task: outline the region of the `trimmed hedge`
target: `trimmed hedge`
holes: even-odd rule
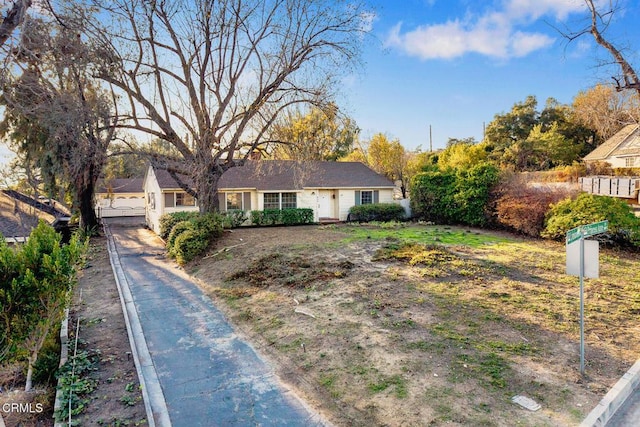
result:
[[[402,221],[406,219],[405,209],[401,205],[394,203],[375,203],[371,204],[357,205],[350,208],[348,220],[361,222],[378,221],[386,222],[389,221]]]
[[[262,211],[255,210],[251,211],[251,224],[261,226],[270,225],[292,225],[309,224],[313,222],[313,210],[309,208],[292,208],[288,209],[266,209]]]
[[[491,190],[499,181],[499,171],[497,167],[489,163],[480,163],[468,169],[448,169],[444,170],[434,169],[423,172],[415,176],[412,183],[412,193],[411,206],[414,216],[424,220],[447,224],[463,224],[475,226],[487,226],[491,217],[489,206]]]
[[[223,227],[226,228],[238,228],[247,220],[247,216],[245,211],[239,210],[231,210],[222,213]]]
[[[199,212],[190,211],[192,212],[178,212],[167,214],[162,215],[159,221],[160,229],[160,237],[165,240],[167,239],[170,233],[173,228],[178,222],[185,221],[189,221],[199,216]]]
[[[218,214],[210,213],[202,215],[196,212],[180,212],[163,215],[162,220],[165,227],[172,226],[168,233],[167,242],[167,249],[169,257],[174,257],[179,264],[183,265],[191,261],[197,256],[202,254],[208,247],[212,240],[221,236],[223,231],[223,217]],[[184,220],[180,218],[189,218]]]
[[[178,264],[183,265],[193,260],[197,256],[203,253],[208,248],[211,238],[211,236],[204,230],[195,228],[193,229],[188,229],[183,232],[176,238],[173,251],[175,257]]]
[[[194,224],[190,221],[180,221],[175,224],[171,229],[166,242],[166,248],[169,254],[172,255],[175,242],[178,236],[185,232],[185,231],[194,229]]]

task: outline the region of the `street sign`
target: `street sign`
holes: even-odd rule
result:
[[[605,221],[601,221],[585,225],[579,226],[568,231],[566,235],[566,243],[570,244],[579,239],[588,237],[606,232],[608,229],[608,220],[603,220]]]
[[[568,231],[566,235],[566,244],[568,245],[574,242],[582,237],[582,235],[580,231],[580,227],[576,227]]]
[[[581,227],[584,238],[588,237],[606,232],[608,229],[608,220],[602,221],[586,225]]]
[[[599,259],[598,241],[586,241],[585,238],[608,231],[608,221],[606,220],[577,227],[568,231],[566,235],[567,269],[567,274],[578,274],[580,283],[580,371],[583,376],[585,372],[584,345],[584,278],[587,277],[597,278],[599,271]]]

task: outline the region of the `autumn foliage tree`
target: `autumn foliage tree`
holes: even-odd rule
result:
[[[640,122],[640,95],[632,91],[617,91],[613,85],[606,85],[600,84],[577,94],[573,100],[572,111],[576,121],[588,128],[593,130],[597,135],[597,142],[602,143],[628,124]]]
[[[341,114],[336,105],[332,103],[323,108],[313,107],[305,114],[296,109],[285,113],[272,127],[270,131],[270,143],[273,147],[271,157],[279,159],[304,160],[321,160],[334,161],[346,155],[353,150],[354,143],[358,136],[359,130],[353,120]]]

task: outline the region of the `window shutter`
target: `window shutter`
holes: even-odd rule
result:
[[[373,193],[373,203],[378,203],[379,201],[379,190],[374,190]]]
[[[226,210],[226,194],[223,192],[219,192],[218,195],[219,207],[219,211],[221,212],[225,212]]]
[[[355,191],[355,205],[360,205],[361,203],[361,191]]]
[[[175,207],[175,197],[174,193],[165,193],[164,197],[165,199],[165,207]]]
[[[244,204],[243,202],[243,207],[244,211],[249,211],[252,209],[251,204],[251,193],[249,192],[244,192],[243,194]]]

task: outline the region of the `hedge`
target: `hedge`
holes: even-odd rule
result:
[[[414,216],[418,218],[438,223],[453,224],[463,224],[475,226],[486,226],[491,216],[488,208],[491,189],[499,182],[499,172],[497,167],[489,163],[480,163],[468,169],[461,169],[431,170],[416,175],[412,183],[412,194],[411,205]]]
[[[247,216],[245,211],[239,210],[230,210],[222,213],[223,228],[238,228],[247,220]]]
[[[368,204],[352,206],[349,211],[348,221],[366,222],[373,221],[402,221],[406,219],[406,214],[404,209],[401,205],[394,203],[376,203],[372,204]]]
[[[176,239],[174,244],[173,253],[179,265],[183,265],[193,260],[197,256],[203,253],[209,246],[211,236],[203,229],[193,228],[195,229],[188,229],[181,233]]]
[[[313,222],[314,214],[312,209],[308,208],[290,208],[288,209],[266,209],[262,211],[255,210],[251,211],[251,224],[261,226],[268,225],[292,225],[309,224]]]
[[[166,227],[171,226],[167,234],[167,249],[169,257],[175,257],[176,261],[181,265],[185,264],[204,252],[208,247],[212,240],[221,236],[223,229],[223,217],[218,214],[210,213],[202,215],[196,212],[179,212],[165,215],[161,219],[162,223],[161,227],[161,231],[167,232],[162,227]]]
[[[176,240],[178,236],[185,232],[185,231],[194,229],[194,224],[190,221],[180,221],[175,224],[171,229],[166,242],[166,248],[170,256],[173,252],[174,245]]]
[[[190,211],[188,212],[178,212],[167,214],[162,215],[159,222],[160,228],[160,237],[165,240],[168,238],[169,234],[173,228],[178,222],[185,221],[189,221],[199,216],[201,214],[198,212]]]
[[[567,231],[578,226],[605,220],[609,220],[609,231],[597,239],[610,244],[623,246],[630,245],[640,248],[640,218],[635,216],[630,206],[622,200],[612,197],[594,195],[582,193],[574,199],[565,199],[552,206],[547,216],[545,228],[541,234],[544,237],[555,239],[564,239]]]

